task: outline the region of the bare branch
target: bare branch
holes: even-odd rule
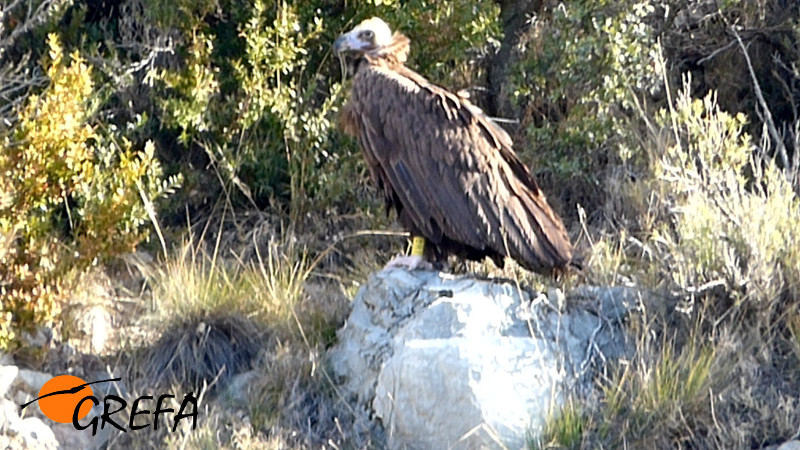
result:
[[[730,29],[737,41],[744,55],[753,84],[755,93],[759,103],[764,111],[764,119],[770,135],[776,146],[776,150],[780,158],[784,168],[788,170],[790,169],[789,161],[782,137],[778,132],[776,127],[770,110],[764,98],[750,59],[746,49],[739,35],[733,26]]]
[[[0,27],[0,58],[1,60],[6,50],[13,45],[20,36],[29,31],[35,26],[40,25],[71,4],[73,0],[44,0],[34,8],[34,2],[30,1],[24,3],[27,7],[27,11],[24,18],[7,36],[3,36],[5,30]],[[0,6],[0,14],[4,15],[13,10],[22,3],[21,0],[17,0],[7,5]]]

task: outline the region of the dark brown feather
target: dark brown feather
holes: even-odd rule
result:
[[[545,274],[565,268],[571,263],[573,249],[560,218],[552,211],[532,175],[514,153],[510,136],[467,100],[433,84],[403,65],[408,51],[408,39],[395,32],[392,45],[376,53],[365,53],[354,77],[350,101],[344,108],[340,121],[344,130],[358,138],[375,182],[384,195],[388,206],[397,209],[400,222],[413,233],[423,235],[442,254],[452,254],[471,259],[491,258],[500,265],[504,256],[510,256],[528,269]]]

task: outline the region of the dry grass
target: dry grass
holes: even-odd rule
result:
[[[600,395],[592,402],[573,398],[549,420],[542,436],[531,436],[531,448],[650,448],[655,447],[750,448],[779,443],[800,435],[800,304],[798,293],[800,249],[787,243],[799,242],[800,207],[781,175],[764,160],[762,169],[748,172],[762,188],[738,187],[744,165],[731,172],[732,164],[715,164],[718,152],[750,150],[732,118],[714,109],[713,102],[696,104],[686,97],[657,123],[654,117],[641,139],[651,155],[647,176],[611,178],[609,187],[620,200],[607,206],[605,227],[582,222],[591,258],[585,281],[602,285],[635,285],[653,293],[629,319],[626,326],[636,345],[635,358],[617,363],[596,380]],[[140,265],[147,278],[148,314],[141,320],[158,337],[133,350],[125,350],[131,380],[131,398],[146,391],[155,380],[177,395],[191,391],[203,397],[198,429],[152,430],[114,437],[112,448],[381,448],[380,435],[360,421],[325,373],[325,351],[332,345],[359,284],[402,246],[402,239],[391,237],[370,246],[379,239],[366,233],[329,232],[342,223],[322,224],[323,231],[293,234],[261,222],[245,226],[239,239],[229,239],[219,232],[209,239],[189,239],[165,261]],[[467,264],[463,270],[516,280],[521,285],[545,291],[554,281],[529,274],[511,262],[502,271],[487,262]],[[696,138],[697,132],[724,143],[705,155],[696,146],[710,144]],[[729,186],[708,190],[702,180],[724,180]],[[692,148],[695,159],[680,159],[680,149]],[[772,229],[762,236],[755,225],[769,222]],[[569,279],[560,286],[565,290],[584,279]],[[752,222],[746,233],[730,224]]]
[[[663,111],[652,114],[641,110],[640,140],[649,157],[635,180],[625,176],[609,179],[608,189],[614,192],[604,214],[608,220],[603,230],[593,232],[590,279],[609,284],[632,283],[652,291],[655,299],[629,318],[628,330],[636,339],[636,358],[618,363],[614,376],[596,380],[603,393],[597,402],[578,407],[572,401],[550,421],[542,437],[530,446],[538,448],[666,448],[758,448],[800,437],[800,354],[798,350],[800,294],[798,282],[800,251],[800,203],[787,177],[744,132],[744,118],[720,111],[712,94],[701,100],[692,99],[688,82]]]
[[[799,217],[800,207],[781,175],[764,160],[762,169],[748,172],[762,189],[740,186],[746,166],[754,161],[736,156],[753,150],[734,119],[717,110],[711,100],[698,104],[685,94],[660,118],[643,116],[649,127],[641,139],[651,155],[647,176],[612,178],[609,187],[623,200],[608,206],[606,227],[582,223],[591,258],[585,280],[598,285],[638,285],[653,294],[628,320],[628,331],[636,343],[635,357],[610,368],[597,382],[600,394],[594,402],[572,399],[549,420],[542,435],[531,437],[531,448],[664,447],[734,448],[759,447],[797,437],[800,426],[800,317],[797,294],[799,248],[774,243],[774,238],[800,243],[798,231],[789,225]],[[376,256],[357,233],[337,236],[339,247],[330,247],[330,233],[279,236],[271,227],[253,227],[245,234],[244,245],[232,246],[218,236],[208,248],[189,240],[166,263],[148,268],[152,294],[150,323],[161,331],[161,338],[131,358],[138,373],[162,373],[175,390],[193,389],[206,397],[203,421],[197,430],[153,433],[143,439],[117,442],[143,449],[159,445],[183,448],[357,448],[380,447],[380,440],[367,424],[359,423],[325,372],[325,349],[333,343],[350,299],[363,280],[389,257],[391,250]],[[526,273],[511,262],[502,271],[487,262],[467,264],[464,270],[511,279],[543,291],[554,282]],[[225,388],[243,370],[253,378],[235,394]],[[708,188],[703,180],[722,180],[729,185]],[[762,236],[756,228],[769,221],[772,231]],[[582,280],[571,279],[561,285],[565,289]],[[749,230],[732,225],[751,221]],[[719,165],[719,158],[735,158]],[[681,158],[686,151],[697,157]]]
[[[697,102],[686,88],[661,112],[640,111],[640,139],[646,162],[641,168],[624,167],[607,178],[603,223],[580,221],[590,260],[585,278],[563,280],[563,290],[583,281],[599,285],[635,285],[652,294],[627,320],[627,330],[636,344],[635,357],[612,366],[596,380],[599,394],[593,402],[573,398],[549,420],[542,435],[531,437],[531,448],[650,448],[654,447],[757,448],[800,437],[800,245],[800,203],[787,179],[743,132],[743,120],[719,110],[711,96]],[[190,236],[166,261],[140,265],[147,278],[148,314],[142,321],[157,337],[127,353],[132,398],[155,382],[178,394],[191,391],[203,397],[199,428],[116,436],[112,446],[131,448],[380,448],[381,440],[368,424],[360,423],[325,371],[325,355],[361,282],[403,246],[403,239],[364,231],[384,219],[322,217],[311,231],[294,233],[262,219],[220,225],[211,238]],[[544,292],[555,282],[526,272],[511,261],[502,271],[488,261],[455,268],[486,276],[507,278]]]
[[[292,310],[303,296],[304,287],[312,268],[305,252],[296,246],[292,238],[278,239],[267,237],[264,251],[254,244],[254,260],[244,261],[235,254],[221,255],[219,246],[208,252],[203,244],[196,244],[190,240],[184,244],[175,257],[171,258],[162,266],[150,267],[147,271],[153,287],[153,303],[151,309],[155,321],[178,317],[193,317],[214,312],[235,311],[245,316],[268,322],[287,322],[292,316]]]
[[[312,260],[303,243],[309,236],[292,234],[282,236],[269,226],[255,226],[238,241],[227,239],[220,230],[208,245],[189,239],[165,261],[138,265],[147,278],[150,311],[141,321],[158,336],[149,343],[125,350],[131,399],[158,386],[159,391],[175,393],[179,399],[188,391],[202,397],[198,428],[193,430],[180,427],[174,434],[163,427],[115,436],[111,447],[145,448],[317,448],[324,443],[360,448],[368,447],[373,438],[367,426],[356,427],[354,414],[339,397],[325,370],[325,350],[335,342],[335,332],[342,324],[349,305],[347,276],[334,273],[319,277],[316,270],[327,253],[317,253]],[[355,252],[353,258],[363,258]]]

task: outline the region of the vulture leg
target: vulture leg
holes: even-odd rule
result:
[[[420,269],[425,270],[433,270],[434,268],[430,262],[426,261],[424,256],[425,244],[425,238],[420,236],[414,236],[412,239],[412,244],[411,255],[408,256],[398,255],[389,262],[384,268],[390,268],[405,267],[409,270],[416,270]]]

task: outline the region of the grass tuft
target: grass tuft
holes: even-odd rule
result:
[[[217,249],[210,253],[201,245],[195,245],[191,241],[184,244],[175,257],[171,258],[164,264],[149,271],[153,292],[152,311],[157,321],[177,317],[201,317],[205,315],[235,311],[262,323],[288,323],[292,316],[292,311],[304,295],[304,289],[312,268],[304,250],[299,249],[293,238],[286,238],[279,241],[271,239],[262,251],[256,246],[254,261],[220,257]]]
[[[324,370],[324,350],[335,342],[335,331],[343,322],[349,301],[335,279],[314,276],[313,271],[323,256],[311,258],[297,235],[278,236],[268,227],[256,227],[245,235],[244,244],[231,243],[219,233],[212,249],[189,240],[163,263],[143,267],[151,293],[149,322],[161,332],[154,343],[134,351],[129,363],[135,390],[142,391],[156,384],[180,391],[203,392],[204,421],[198,430],[182,430],[178,434],[154,432],[144,441],[191,448],[303,448],[327,442],[362,440],[342,431],[356,417],[340,400]],[[125,440],[125,445],[141,448],[141,443]],[[219,249],[224,247],[230,251],[225,256]]]
[[[541,435],[538,439],[534,438],[529,441],[529,448],[536,450],[550,448],[579,448],[585,432],[590,427],[586,420],[590,420],[584,412],[584,407],[576,400],[570,398],[562,408],[548,419],[545,425]]]
[[[133,378],[141,380],[152,386],[167,386],[175,384],[192,387],[198,390],[205,385],[225,384],[234,375],[251,369],[261,350],[266,347],[268,336],[264,329],[252,320],[235,315],[214,317],[192,318],[172,322],[155,344],[146,348],[136,359],[136,368],[139,374]]]

